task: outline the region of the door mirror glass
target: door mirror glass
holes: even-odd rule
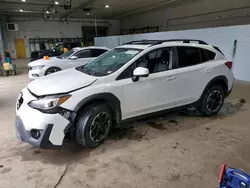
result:
[[[77,56],[73,56],[69,58],[72,60],[75,60],[79,58]]]
[[[148,77],[149,75],[149,70],[146,68],[142,67],[138,67],[133,71],[133,75],[132,79],[134,82],[138,81],[140,77]]]

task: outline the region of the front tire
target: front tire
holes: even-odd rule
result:
[[[76,120],[76,139],[78,143],[79,144],[87,148],[94,148],[100,145],[107,138],[112,126],[112,114],[110,108],[105,104],[95,104],[86,108],[81,111],[80,112]]]
[[[45,76],[48,75],[52,74],[56,72],[61,71],[61,69],[57,67],[52,67],[48,69],[47,69],[45,73]]]
[[[222,107],[224,103],[225,95],[225,93],[222,87],[218,85],[217,85],[210,87],[203,96],[201,100],[200,106],[199,109],[200,112],[207,116],[212,116],[218,114]]]

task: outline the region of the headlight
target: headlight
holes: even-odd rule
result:
[[[63,103],[72,96],[70,95],[63,95],[65,96],[61,96],[47,97],[41,99],[35,100],[34,100],[28,103],[29,106],[33,108],[38,109],[38,110],[46,112],[47,110],[48,112],[50,111],[57,108],[57,107]]]
[[[34,66],[30,67],[30,70],[41,69],[46,65],[40,65],[38,66]]]

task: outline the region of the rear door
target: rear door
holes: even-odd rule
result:
[[[235,78],[239,80],[250,81],[250,76],[249,72],[250,68],[250,55],[249,51],[250,47],[250,39],[248,38],[246,38],[246,39],[238,41],[237,44],[237,48],[235,56],[233,60],[234,64],[233,65],[233,71]]]
[[[202,92],[205,87],[210,80],[209,76],[212,72],[210,59],[212,59],[216,56],[213,52],[209,53],[204,49],[195,47],[181,46],[177,47],[178,57],[178,63],[175,70],[177,83],[178,83],[178,88],[176,94],[178,101],[178,106],[180,106],[192,103],[196,101],[200,98]]]

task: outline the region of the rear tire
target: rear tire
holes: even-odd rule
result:
[[[61,69],[57,67],[52,67],[48,69],[47,69],[45,73],[45,76],[48,75],[52,74],[56,72],[61,71]]]
[[[81,145],[87,148],[94,148],[100,145],[107,138],[112,126],[112,114],[110,109],[106,104],[102,104],[100,103],[98,104],[94,104],[86,108],[81,111],[80,112],[76,120],[76,141]]]
[[[210,87],[205,93],[202,97],[200,105],[198,109],[200,112],[207,116],[212,116],[218,114],[222,107],[224,103],[225,95],[225,93],[222,87],[218,85],[213,85],[215,86]]]

